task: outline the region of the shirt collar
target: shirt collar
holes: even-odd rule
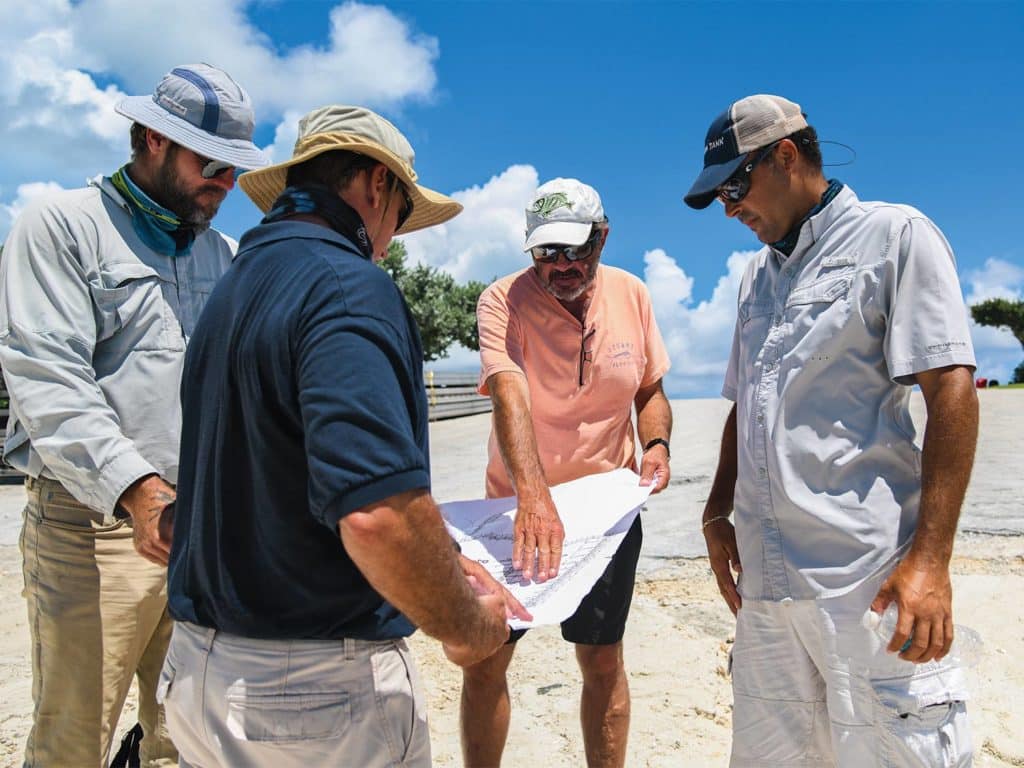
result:
[[[816,212],[809,216],[802,222],[797,243],[791,254],[787,254],[770,245],[768,247],[780,264],[794,258],[798,261],[809,248],[851,207],[857,203],[858,199],[856,195],[850,187],[844,184],[842,187],[826,205]]]
[[[242,256],[245,251],[284,239],[305,239],[326,241],[335,244],[361,258],[365,258],[350,240],[329,227],[305,221],[286,220],[265,224],[260,224],[244,233],[239,242],[238,257]]]

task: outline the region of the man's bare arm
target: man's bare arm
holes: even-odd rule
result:
[[[910,636],[912,645],[900,654],[902,658],[919,663],[942,658],[948,653],[953,638],[952,591],[949,570],[957,524],[973,464],[978,431],[978,402],[971,369],[964,366],[954,366],[923,372],[915,376],[925,398],[928,418],[923,442],[921,499],[916,530],[911,548],[882,586],[871,605],[879,613],[894,599],[899,607],[899,620],[888,650],[897,651]]]
[[[728,518],[733,509],[738,468],[737,439],[737,410],[734,404],[727,418],[723,431],[718,466],[702,519],[702,526],[708,550],[710,565],[715,576],[719,589],[731,611],[736,614],[741,606],[741,600],[732,571],[740,572],[741,568],[735,534],[735,528]]]
[[[634,399],[637,415],[637,431],[641,448],[657,437],[670,442],[672,426],[672,413],[670,404],[664,393],[661,379],[650,386],[639,389]],[[668,485],[670,478],[669,449],[659,443],[643,453],[640,470],[642,486],[653,483],[656,474],[658,481],[651,493],[658,493]]]
[[[437,506],[427,491],[417,490],[396,495],[348,514],[338,524],[343,545],[355,564],[375,589],[426,633],[442,641],[452,661],[464,666],[489,656],[508,638],[506,611],[502,597],[492,594],[476,595],[465,577]]]
[[[536,579],[540,583],[557,576],[561,560],[564,528],[552,499],[540,459],[530,413],[528,386],[524,376],[514,372],[499,372],[489,377],[487,383],[494,408],[493,419],[496,436],[503,460],[517,496],[517,511],[514,524],[513,567],[522,569],[524,578],[531,579],[535,557],[537,562]]]

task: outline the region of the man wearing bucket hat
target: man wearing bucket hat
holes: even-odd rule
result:
[[[817,135],[795,103],[774,95],[755,95],[735,102],[712,123],[705,140],[704,168],[684,200],[693,208],[705,208],[718,198],[726,215],[747,225],[765,246],[750,262],[740,285],[736,328],[722,395],[736,402],[725,424],[718,469],[704,514],[703,528],[712,568],[725,601],[738,617],[731,672],[734,695],[732,765],[969,765],[971,758],[963,671],[947,657],[953,635],[949,565],[956,526],[972,464],[977,432],[978,405],[972,379],[974,357],[953,256],[947,240],[930,220],[910,206],[860,201],[849,187],[824,177]],[[869,607],[880,613],[892,601],[898,606],[899,622],[887,649],[861,624]],[[907,404],[913,384],[921,387],[928,415],[922,450],[917,450]]]
[[[174,627],[163,680],[169,727],[184,761],[196,765],[351,766],[430,765],[430,750],[423,693],[405,639],[417,627],[442,640],[452,661],[468,664],[493,652],[508,636],[506,611],[529,615],[478,566],[455,553],[430,492],[427,409],[419,332],[397,285],[374,262],[383,259],[392,236],[445,222],[462,210],[458,203],[417,183],[412,147],[393,124],[363,107],[328,106],[303,116],[292,159],[242,176],[241,186],[267,216],[241,238],[237,260],[210,297],[186,357],[183,392],[185,419],[169,587]]]
[[[172,625],[165,608],[169,523],[177,478],[180,425],[179,382],[185,346],[212,286],[231,263],[232,246],[208,225],[234,182],[234,169],[260,167],[267,162],[251,140],[255,120],[248,95],[224,72],[205,63],[174,68],[150,95],[124,98],[115,109],[134,121],[131,127],[132,160],[110,176],[96,176],[85,189],[62,191],[33,202],[12,226],[0,266],[0,359],[12,403],[3,457],[26,474],[27,505],[21,542],[32,645],[34,717],[26,748],[25,765],[103,765],[133,676],[138,676],[142,759],[149,764],[176,759],[154,693]]]
[[[558,576],[564,527],[548,491],[551,485],[623,467],[637,469],[635,453],[642,446],[641,484],[655,483],[655,493],[668,486],[671,411],[660,382],[670,366],[646,288],[634,275],[599,263],[610,229],[598,192],[579,180],[558,178],[539,186],[526,210],[526,251],[532,255],[533,265],[495,282],[479,297],[478,320],[482,366],[479,390],[495,403],[486,480],[487,497],[518,496],[513,563],[528,578],[544,581]],[[622,766],[625,760],[630,704],[622,644],[642,538],[638,517],[602,576],[574,614],[561,624],[563,638],[574,644],[583,679],[581,713],[587,765]],[[461,715],[464,762],[468,766],[497,766],[500,762],[510,723],[510,702],[506,673],[522,631],[518,631],[492,656],[464,670]],[[638,444],[631,421],[634,407],[637,415]]]

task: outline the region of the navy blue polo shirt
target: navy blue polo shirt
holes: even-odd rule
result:
[[[287,221],[258,226],[243,236],[235,262],[214,289],[191,338],[185,358],[182,386],[183,425],[178,491],[168,583],[170,614],[177,619],[253,638],[394,638],[412,634],[414,626],[370,586],[343,548],[337,524],[345,514],[398,493],[429,487],[428,421],[419,332],[405,302],[389,274],[364,258],[346,238],[321,225]]]

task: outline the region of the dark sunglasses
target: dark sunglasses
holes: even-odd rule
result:
[[[403,208],[399,211],[396,228],[398,232],[411,215],[413,211],[413,201],[405,184],[399,181],[396,176],[395,180],[399,191],[401,192],[404,202]]]
[[[235,169],[234,165],[221,161],[208,159],[201,156],[197,155],[202,166],[201,174],[203,178],[210,179],[221,176],[228,171]]]
[[[737,203],[743,200],[749,192],[751,183],[750,176],[755,167],[773,151],[779,142],[774,142],[767,146],[751,161],[741,166],[733,175],[717,188],[716,193],[718,198],[724,203]]]
[[[601,236],[601,229],[594,229],[589,239],[582,244],[575,246],[556,244],[537,246],[531,247],[531,254],[534,260],[541,263],[550,264],[557,262],[560,254],[565,256],[567,262],[573,262],[586,260],[593,256],[597,244]]]

